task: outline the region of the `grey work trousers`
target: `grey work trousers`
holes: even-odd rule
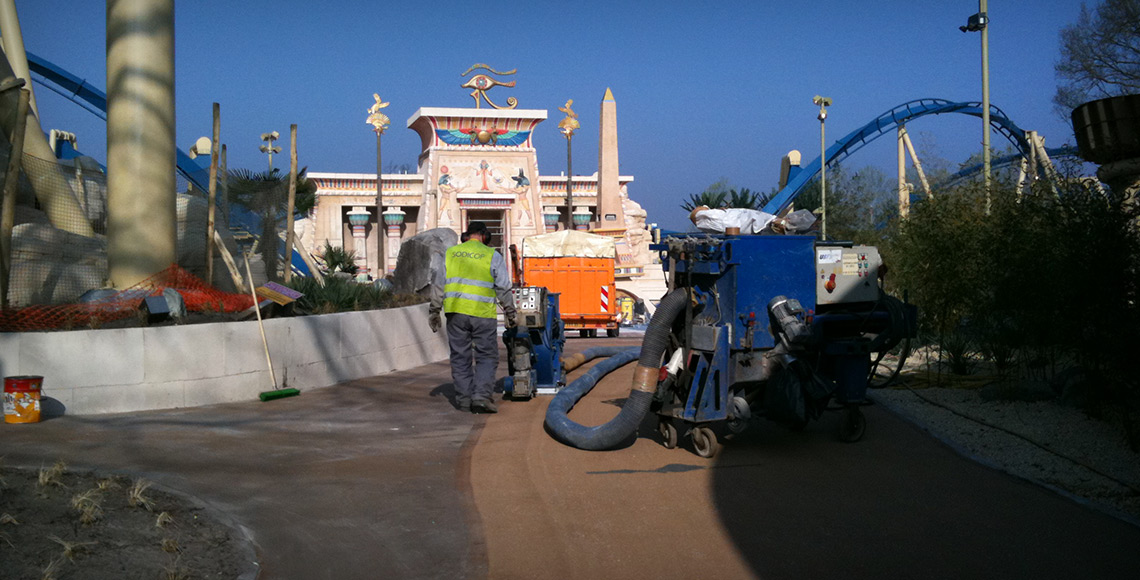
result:
[[[497,321],[493,318],[482,318],[450,312],[446,317],[446,325],[450,354],[451,371],[456,392],[456,403],[462,407],[473,402],[491,402],[499,356],[497,344]]]

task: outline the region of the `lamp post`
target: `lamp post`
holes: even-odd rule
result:
[[[382,187],[382,171],[381,138],[383,133],[390,124],[390,119],[385,115],[380,113],[380,109],[387,107],[390,103],[384,103],[378,94],[374,93],[374,103],[368,110],[369,115],[366,119],[366,123],[371,124],[376,135],[376,205],[377,225],[376,229],[377,247],[377,275],[375,279],[379,280],[387,273],[386,262],[386,255],[384,251],[384,241],[385,235],[382,229],[383,220],[382,213],[383,208]]]
[[[990,139],[991,130],[990,125],[989,83],[988,60],[988,23],[987,0],[979,0],[979,12],[969,17],[966,25],[958,28],[963,32],[981,32],[982,101],[983,141],[983,158],[986,213],[990,213],[991,199],[991,162]]]
[[[817,118],[820,122],[821,132],[821,165],[820,169],[821,181],[821,239],[827,240],[826,229],[826,160],[825,135],[825,121],[827,116],[827,112],[826,108],[832,104],[832,99],[817,95],[813,97],[813,103],[819,106],[819,113]]]
[[[272,173],[273,166],[272,161],[273,154],[282,152],[281,147],[273,144],[279,137],[279,133],[275,131],[268,133],[264,133],[261,135],[261,139],[265,144],[259,147],[260,151],[268,155],[268,162],[269,172]]]
[[[571,98],[559,110],[565,113],[567,116],[560,121],[558,127],[567,141],[567,194],[566,204],[567,210],[565,226],[567,230],[575,229],[573,218],[572,170],[571,142],[573,133],[581,126],[577,119],[577,115],[571,108],[573,101]]]

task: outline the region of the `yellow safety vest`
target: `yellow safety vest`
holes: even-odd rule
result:
[[[444,291],[443,309],[445,313],[458,313],[481,318],[496,318],[494,279],[491,270],[493,249],[476,240],[470,240],[464,243],[449,248],[445,254],[446,279]]]

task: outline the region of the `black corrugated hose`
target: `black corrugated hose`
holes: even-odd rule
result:
[[[684,310],[688,294],[687,290],[679,289],[668,294],[659,304],[644,337],[642,347],[625,350],[596,365],[557,394],[548,407],[545,423],[553,437],[563,443],[583,450],[606,450],[617,446],[635,432],[648,410],[656,388],[656,380],[674,321]],[[631,392],[618,415],[606,423],[591,427],[581,425],[568,418],[568,413],[579,400],[589,392],[602,377],[634,359],[639,358],[638,368],[635,373]]]

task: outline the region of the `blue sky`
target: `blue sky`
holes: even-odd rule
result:
[[[317,172],[375,172],[375,137],[364,120],[375,91],[391,104],[385,111],[394,121],[384,138],[384,162],[415,166],[420,140],[405,122],[420,107],[474,107],[460,75],[475,62],[517,71],[515,89],[496,88],[488,94],[499,104],[514,95],[523,109],[548,109],[550,116],[535,132],[541,174],[565,171],[565,140],[557,133],[558,107],[572,97],[582,128],[573,141],[575,175],[596,171],[599,104],[608,86],[617,101],[621,173],[636,177],[629,191],[663,227],[685,227],[686,217],[677,204],[723,177],[736,187],[767,191],[777,184],[780,157],[793,148],[803,152],[805,164],[818,156],[819,126],[811,96],[819,94],[835,99],[826,124],[829,143],[897,105],[926,96],[962,101],[981,100],[980,35],[957,30],[979,7],[975,0],[906,1],[722,2],[383,2],[274,0],[195,0],[176,3],[176,140],[183,149],[211,131],[211,103],[222,104],[222,141],[228,145],[230,167],[265,168],[259,135],[276,129],[287,139],[290,123],[298,123],[300,163]],[[989,2],[991,99],[1021,127],[1042,132],[1050,147],[1073,142],[1071,126],[1052,110],[1059,31],[1076,20],[1081,4],[1074,0],[1002,1]],[[27,49],[105,89],[105,2],[101,0],[16,0]],[[981,148],[981,122],[962,115],[919,119],[908,127],[919,146],[956,164]],[[104,160],[106,131],[97,118],[37,84],[42,126],[78,132],[81,150]],[[848,167],[876,166],[893,176],[894,140],[881,139],[849,158]],[[994,146],[1005,145],[995,132]]]

